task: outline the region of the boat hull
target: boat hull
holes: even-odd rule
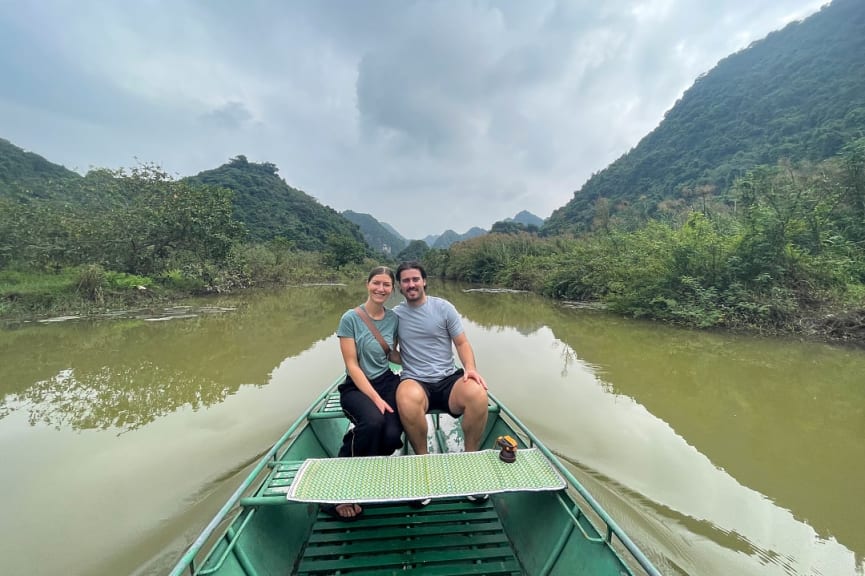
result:
[[[176,566],[171,575],[236,576],[350,574],[355,575],[404,573],[409,570],[420,574],[601,575],[659,574],[654,567],[564,467],[506,408],[492,398],[482,448],[496,448],[496,438],[507,435],[517,440],[518,448],[535,447],[541,449],[568,482],[568,490],[500,493],[478,504],[463,498],[439,498],[420,510],[405,502],[366,504],[362,516],[350,523],[324,514],[317,503],[289,502],[284,495],[301,463],[310,458],[334,458],[349,424],[338,406],[337,380],[270,450]],[[430,441],[435,450],[445,452],[461,449],[459,426],[447,416],[432,415]]]

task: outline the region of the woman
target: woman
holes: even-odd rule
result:
[[[369,274],[366,285],[368,296],[364,304],[345,313],[341,318],[337,332],[346,369],[346,381],[339,387],[342,409],[354,425],[344,437],[338,457],[388,455],[402,447],[402,427],[396,409],[396,390],[400,378],[391,371],[389,362],[401,362],[396,350],[398,321],[396,314],[383,306],[392,294],[395,283],[394,273],[388,267],[375,267]],[[324,505],[324,511],[345,520],[353,519],[363,512],[359,504]]]

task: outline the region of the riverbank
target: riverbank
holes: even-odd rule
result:
[[[7,326],[29,323],[49,323],[77,319],[154,318],[173,318],[189,309],[189,300],[222,294],[274,289],[294,285],[325,284],[349,284],[358,282],[366,272],[366,268],[359,265],[338,271],[320,271],[318,277],[311,278],[307,272],[301,282],[260,282],[231,289],[202,290],[200,286],[182,287],[161,284],[139,277],[126,277],[97,291],[85,289],[76,275],[46,275],[37,281],[10,283],[8,272],[0,273],[0,322]],[[865,309],[819,310],[804,311],[783,325],[770,328],[737,328],[711,327],[706,330],[714,332],[754,333],[780,337],[797,337],[807,340],[865,348]],[[552,299],[567,307],[607,308],[601,303]],[[504,288],[482,288],[481,290],[516,290]]]
[[[359,283],[374,262],[333,269],[306,266],[270,268],[267,274],[221,276],[207,282],[178,273],[167,274],[157,278],[107,271],[97,266],[88,266],[62,269],[54,273],[42,273],[7,270],[0,271],[0,323],[38,322],[67,317],[112,317],[130,311],[183,306],[189,299],[254,290],[268,290],[285,286],[319,283]]]

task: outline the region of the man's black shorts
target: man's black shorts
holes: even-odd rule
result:
[[[464,374],[464,370],[460,368],[450,375],[439,381],[433,383],[421,381],[417,381],[425,391],[428,399],[428,411],[433,410],[440,410],[447,413],[456,418],[460,416],[451,412],[448,404],[450,395],[455,384]]]

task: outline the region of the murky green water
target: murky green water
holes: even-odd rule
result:
[[[431,292],[451,298],[463,315],[481,370],[495,394],[572,467],[573,471],[666,574],[865,575],[865,352],[809,343],[678,330],[570,308],[528,295],[467,292],[433,282]],[[209,299],[190,309],[104,320],[25,325],[0,332],[0,573],[14,575],[76,574],[84,575],[163,574],[232,492],[251,465],[342,369],[334,329],[342,312],[363,300],[363,288],[318,286],[254,296]]]

